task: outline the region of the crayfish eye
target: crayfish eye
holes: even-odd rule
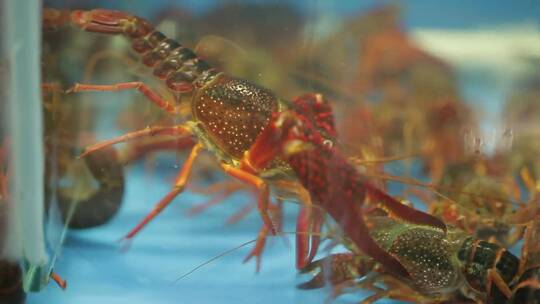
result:
[[[332,148],[334,144],[333,141],[329,140],[330,139],[326,139],[323,141],[323,145],[328,148],[330,149]]]
[[[293,140],[288,142],[287,142],[284,147],[284,155],[288,157],[295,154],[312,150],[315,148],[313,144],[305,142],[301,140]]]

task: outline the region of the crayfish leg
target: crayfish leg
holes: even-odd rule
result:
[[[242,169],[236,168],[228,164],[222,163],[221,166],[224,171],[229,175],[247,183],[256,187],[258,191],[258,209],[263,222],[272,234],[272,235],[276,235],[276,231],[273,224],[268,212],[269,206],[269,187],[267,183],[263,180],[257,176],[250,173]]]
[[[234,224],[245,218],[253,209],[255,207],[254,204],[248,203],[250,204],[247,204],[235,213],[229,217],[226,221],[227,224]]]
[[[509,303],[533,303],[538,304],[540,301],[540,265],[537,265],[530,268],[520,275],[519,279],[512,287],[512,296]]]
[[[131,239],[141,230],[166,207],[170,204],[177,195],[184,191],[187,182],[190,174],[192,170],[192,166],[202,147],[200,144],[196,144],[192,149],[189,156],[185,162],[182,168],[176,178],[175,183],[172,190],[160,201],[158,203],[150,213],[134,228],[125,236],[125,239]]]
[[[182,134],[181,133],[176,136],[165,135],[163,136],[158,135],[158,136],[151,138],[146,138],[145,140],[134,142],[123,149],[121,149],[119,153],[120,159],[123,164],[128,164],[140,159],[152,152],[171,151],[183,151],[191,148],[195,145],[195,141],[190,133]]]
[[[148,127],[141,130],[134,131],[111,139],[100,142],[90,146],[86,147],[83,152],[79,157],[80,158],[84,157],[89,154],[101,149],[111,146],[115,144],[129,141],[150,136],[166,135],[177,136],[179,137],[189,135],[191,134],[191,130],[187,127],[180,125],[169,127],[170,126],[161,127],[163,126]]]
[[[67,93],[87,91],[112,91],[133,90],[137,90],[144,95],[147,99],[153,103],[161,109],[171,114],[176,114],[177,112],[175,106],[165,99],[160,95],[143,82],[126,82],[124,83],[120,83],[109,85],[103,85],[85,84],[77,83],[66,91]]]
[[[259,231],[255,247],[251,251],[246,257],[243,262],[244,263],[248,262],[251,258],[256,257],[256,272],[259,273],[262,259],[262,254],[264,250],[266,243],[266,239],[270,230],[268,228],[266,225],[263,225]],[[282,208],[283,202],[279,198],[276,204],[270,204],[269,208],[272,213],[273,217],[272,217],[277,224],[278,230],[281,234],[283,227],[283,212]]]
[[[267,226],[263,225],[260,230],[257,239],[255,247],[251,250],[249,254],[244,258],[243,263],[247,263],[251,258],[255,257],[256,261],[256,273],[259,273],[261,265],[262,254],[264,250],[266,243],[266,238],[268,234],[269,228],[268,230]]]
[[[211,207],[222,203],[229,197],[235,193],[240,191],[244,188],[243,184],[236,181],[225,181],[211,185],[212,189],[199,189],[201,190],[191,188],[191,191],[200,192],[207,195],[213,194],[214,196],[206,202],[199,204],[189,209],[186,213],[190,216],[193,216],[203,212]]]
[[[67,282],[63,279],[56,273],[55,272],[51,272],[50,277],[61,289],[65,290],[67,287]]]

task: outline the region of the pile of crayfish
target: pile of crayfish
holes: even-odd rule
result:
[[[262,223],[255,246],[247,258],[256,257],[258,266],[267,236],[279,234],[281,230],[272,214],[281,206],[272,202],[272,189],[278,189],[302,205],[297,219],[296,242],[296,266],[303,273],[315,273],[310,281],[300,284],[298,288],[309,289],[331,284],[334,298],[348,287],[370,290],[375,293],[364,301],[369,302],[385,297],[409,301],[432,302],[469,300],[492,303],[538,303],[527,299],[539,299],[539,270],[534,243],[538,232],[537,183],[523,170],[521,177],[530,194],[528,202],[516,210],[510,207],[503,210],[506,222],[519,228],[516,237],[510,237],[507,245],[481,239],[475,232],[495,226],[487,218],[500,210],[486,207],[488,215],[482,214],[466,223],[455,205],[461,204],[449,198],[427,202],[430,212],[421,211],[393,196],[359,168],[357,159],[343,148],[337,132],[333,104],[321,94],[311,92],[289,100],[280,98],[272,91],[250,81],[230,75],[213,66],[190,49],[167,37],[142,18],[118,11],[97,9],[88,11],[77,10],[69,12],[50,10],[44,11],[44,28],[56,29],[68,24],[87,32],[109,35],[123,35],[143,64],[168,91],[170,96],[165,98],[151,86],[141,81],[103,85],[76,83],[63,93],[70,94],[92,91],[137,90],[153,105],[176,120],[173,124],[154,125],[87,146],[79,157],[88,158],[118,143],[134,144],[139,154],[166,149],[189,150],[188,156],[175,178],[173,187],[158,202],[152,211],[124,237],[131,240],[183,191],[191,177],[194,163],[202,150],[207,150],[216,158],[222,171],[255,191],[257,198],[257,207]],[[347,248],[348,253],[332,254],[314,262],[323,234],[324,223],[335,223],[340,236],[333,239]],[[525,239],[524,249],[519,259],[504,247]],[[469,200],[477,199],[467,188],[460,190]],[[491,200],[487,195],[479,199]]]

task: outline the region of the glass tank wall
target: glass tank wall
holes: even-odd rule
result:
[[[49,245],[53,245],[54,239],[52,231],[46,241],[44,230],[45,225],[44,172],[44,160],[42,118],[42,110],[39,68],[40,56],[40,34],[41,24],[40,17],[41,5],[36,1],[17,3],[13,1],[1,2],[1,8],[3,34],[1,38],[0,51],[1,98],[0,170],[0,303],[22,303],[24,299],[24,292],[36,292],[44,288],[49,281],[54,258],[50,259],[47,250]],[[47,220],[53,226],[53,216],[48,216]]]
[[[49,1],[1,2],[2,34],[0,41],[1,130],[0,165],[1,228],[0,295],[6,303],[25,303],[308,303],[351,303],[468,302],[537,303],[540,294],[538,234],[540,230],[538,122],[540,118],[539,82],[540,36],[540,5],[530,1],[431,2],[348,1]]]

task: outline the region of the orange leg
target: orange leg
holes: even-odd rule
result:
[[[234,214],[227,219],[227,224],[234,224],[238,222],[247,216],[255,206],[250,201],[250,203],[246,205]]]
[[[213,183],[209,185],[205,185],[204,187],[195,185],[189,187],[192,192],[208,195],[215,195],[219,193],[225,192],[232,188],[238,190],[245,186],[245,184],[237,180],[225,180],[219,182]]]
[[[227,174],[256,187],[258,191],[258,209],[263,222],[273,235],[275,235],[276,231],[273,226],[271,219],[268,213],[269,201],[269,188],[267,183],[257,176],[250,173],[246,171],[221,162],[221,166]]]
[[[213,206],[221,203],[234,193],[240,190],[244,187],[242,184],[234,183],[229,188],[225,188],[223,191],[204,203],[198,205],[188,210],[188,215],[193,216],[198,214]]]
[[[57,274],[55,272],[51,272],[50,277],[61,289],[66,289],[67,287],[67,282],[63,279]]]
[[[183,151],[193,147],[195,144],[194,138],[190,136],[181,137],[177,138],[169,136],[158,136],[155,138],[150,138],[141,142],[137,141],[120,150],[120,158],[123,164],[128,164],[141,158],[151,152],[170,151]]]
[[[243,263],[247,263],[251,258],[255,257],[256,259],[256,271],[257,273],[261,270],[260,269],[262,254],[263,251],[266,243],[266,239],[268,232],[269,231],[267,226],[263,225],[259,231],[256,244],[255,246],[243,261]]]
[[[148,86],[142,82],[126,82],[124,83],[119,83],[111,85],[103,85],[83,84],[77,83],[72,87],[66,91],[66,93],[88,91],[113,91],[130,90],[134,89],[139,91],[145,96],[153,103],[163,110],[169,113],[173,114],[177,113],[176,107],[168,101],[166,100]]]
[[[194,216],[199,214],[211,207],[217,205],[221,203],[229,197],[231,193],[219,193],[221,194],[215,196],[209,200],[203,203],[193,207],[188,210],[187,212],[189,216]]]
[[[256,257],[256,272],[258,273],[260,270],[262,255],[266,242],[266,238],[268,234],[269,230],[267,226],[263,225],[259,231],[256,244],[255,246],[244,260],[244,263],[248,262],[251,258]],[[279,224],[277,225],[279,226],[278,231],[281,232],[283,227],[282,226],[282,200],[278,200],[278,203],[275,205],[270,204],[269,208],[272,210],[274,217]]]
[[[182,125],[178,125],[176,126],[162,126],[148,127],[141,130],[133,131],[115,138],[103,141],[90,146],[86,147],[83,152],[79,157],[83,157],[97,150],[119,143],[130,141],[135,139],[142,138],[149,136],[169,135],[174,136],[187,136],[192,134],[190,128]]]
[[[190,174],[192,170],[192,166],[197,156],[202,148],[201,144],[196,144],[192,149],[190,154],[176,178],[173,188],[154,208],[139,224],[126,235],[125,239],[131,239],[167,206],[171,203],[174,198],[184,190]]]

